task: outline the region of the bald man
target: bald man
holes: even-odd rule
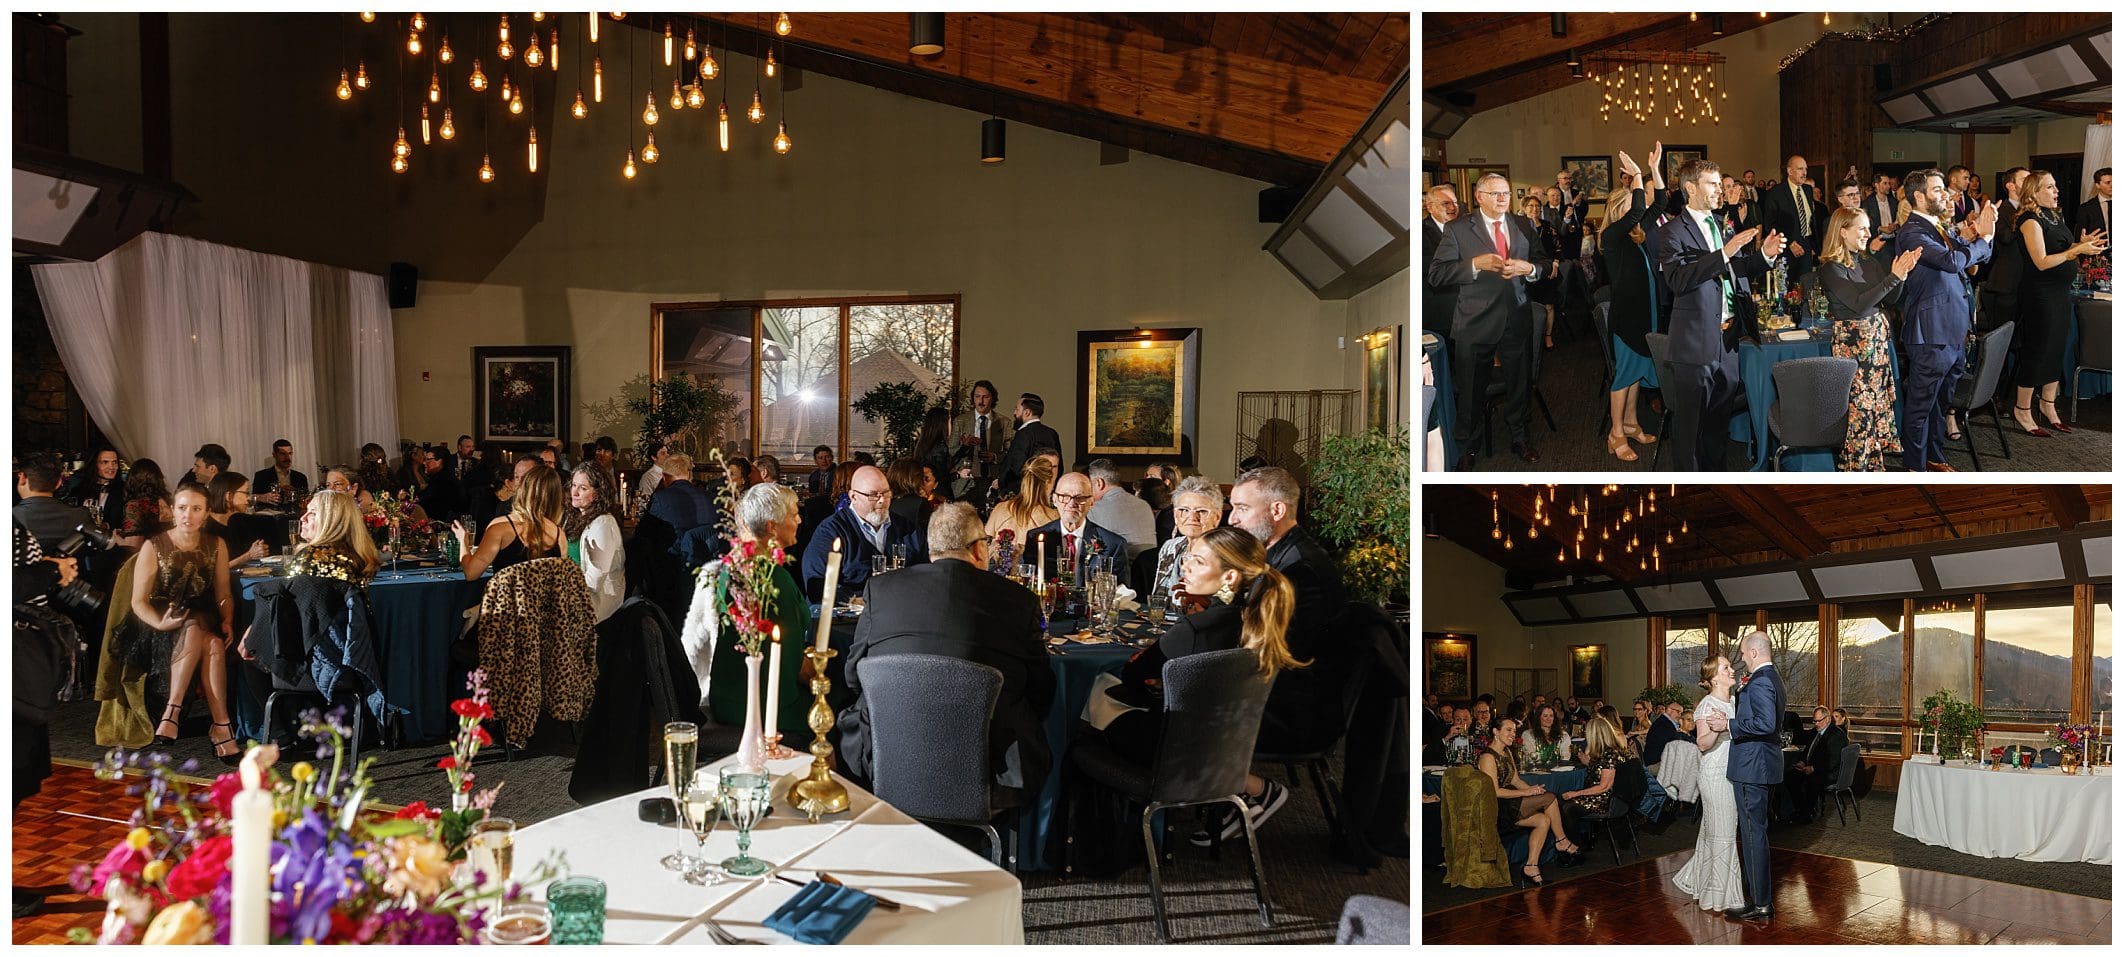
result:
[[[872,556],[893,556],[895,545],[903,548],[909,565],[928,562],[926,531],[918,523],[890,514],[893,495],[884,471],[871,465],[856,470],[851,482],[848,504],[829,515],[814,533],[806,549],[802,565],[804,589],[812,602],[822,601],[825,578],[834,541],[839,541],[842,557],[836,597],[837,603],[862,594],[871,574]]]
[[[1058,479],[1052,493],[1052,504],[1058,511],[1058,519],[1030,532],[1046,556],[1050,570],[1064,567],[1062,561],[1067,558],[1071,569],[1079,567],[1083,559],[1091,557],[1117,561],[1121,574],[1127,575],[1126,545],[1123,537],[1090,521],[1088,516],[1095,499],[1095,485],[1085,473],[1071,472]]]

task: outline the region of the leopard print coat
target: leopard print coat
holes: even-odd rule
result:
[[[581,569],[563,557],[529,560],[496,573],[485,591],[479,619],[479,657],[497,714],[509,741],[528,742],[542,711],[564,721],[582,721],[593,699],[597,675],[597,638],[590,594]]]

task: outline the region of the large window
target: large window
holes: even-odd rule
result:
[[[1665,648],[1668,682],[1682,685],[1694,699],[1703,694],[1698,686],[1701,666],[1707,655],[1709,633],[1703,618],[1693,619],[1677,619],[1670,621],[1666,634]]]
[[[2073,638],[2073,611],[2070,592],[1987,596],[1984,619],[1983,708],[1987,723],[2014,724],[2057,724],[2069,717],[2071,705]]]
[[[819,445],[840,449],[840,415],[843,404],[840,393],[840,309],[834,306],[761,309],[762,353],[759,362],[761,387],[759,452],[776,456],[779,462],[809,464],[812,449]]]
[[[2092,606],[2092,653],[2093,661],[2092,712],[2114,712],[2111,590],[2105,586],[2096,590]],[[2112,724],[2115,719],[2113,713],[2109,719]]]
[[[1901,601],[1841,605],[1837,611],[1837,703],[1851,716],[1850,739],[1864,750],[1900,753],[1903,732],[1899,724],[1893,727],[1866,725],[1867,719],[1885,719],[1900,722],[1903,717],[1902,701],[1904,636]]]
[[[1774,613],[1766,629],[1771,645],[1771,659],[1784,683],[1789,710],[1805,714],[1815,705],[1824,702],[1819,683],[1820,634],[1816,609],[1810,607]],[[1734,645],[1734,658],[1739,658],[1737,640]]]
[[[1974,700],[1974,646],[1975,614],[1972,600],[1967,597],[1948,600],[1933,599],[1921,602],[1915,615],[1912,652],[1912,700],[1914,704],[1942,689],[1950,690],[1965,701]]]
[[[889,382],[907,382],[939,403],[949,404],[952,400],[956,338],[956,305],[949,302],[857,305],[849,309],[849,388],[851,402],[878,384]],[[851,414],[849,429],[850,451],[882,452],[887,444],[886,422],[869,422],[859,414]]]

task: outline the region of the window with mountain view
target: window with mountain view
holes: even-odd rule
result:
[[[2113,693],[2112,618],[2109,587],[2105,586],[2097,590],[2092,606],[2093,666],[2093,687],[2092,710],[2098,712],[2112,712],[2115,706]]]
[[[1863,750],[1901,753],[1902,728],[1870,727],[1862,723],[1866,719],[1900,720],[1903,716],[1902,700],[1904,636],[1901,601],[1840,605],[1837,611],[1838,704],[1853,718],[1848,734]]]
[[[1983,710],[1987,723],[2056,725],[2070,715],[2072,682],[2073,616],[2070,592],[2029,597],[1995,595],[1988,597],[1984,616],[1983,675],[1984,685]]]
[[[1971,598],[1921,601],[1915,614],[1912,653],[1912,706],[1941,689],[1949,690],[1965,701],[1974,700],[1974,645],[1975,615]]]

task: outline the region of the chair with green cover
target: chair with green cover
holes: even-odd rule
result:
[[[1497,809],[1495,788],[1490,779],[1474,766],[1464,765],[1447,770],[1441,785],[1442,816],[1448,868],[1444,883],[1452,886],[1483,888],[1509,886],[1512,882],[1507,871],[1506,852],[1497,832]]]

